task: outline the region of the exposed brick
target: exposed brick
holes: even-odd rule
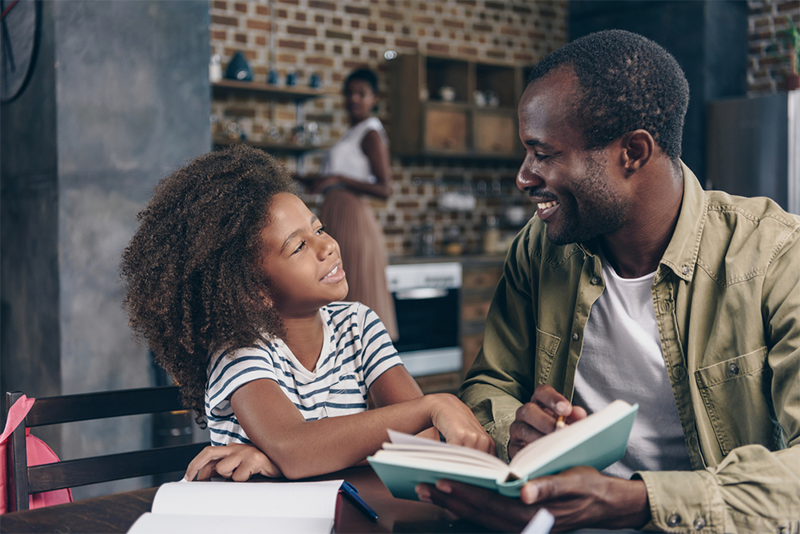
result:
[[[332,20],[332,24],[336,26],[343,26],[343,19],[340,17],[333,17]]]
[[[345,5],[345,12],[350,14],[354,14],[366,16],[370,16],[371,10],[367,7],[362,7],[347,5]]]
[[[326,47],[324,43],[316,43],[314,46],[314,50],[319,52],[324,51],[325,51]]]
[[[352,19],[350,22],[350,27],[353,29],[358,29],[360,26],[360,21],[357,19]]]
[[[299,0],[276,0],[280,3],[289,5],[293,5],[298,6],[299,4]]]
[[[334,65],[334,61],[330,58],[321,56],[314,56],[310,57],[306,57],[306,63],[310,65],[318,65],[331,67]]]
[[[487,56],[488,57],[496,59],[505,59],[506,57],[506,52],[503,50],[490,50],[486,52]]]
[[[519,36],[522,34],[521,33],[520,29],[506,26],[505,27],[501,27],[500,32],[504,35]]]
[[[315,15],[315,19],[314,17],[315,22],[320,24],[325,22],[325,17],[321,15]]]
[[[267,46],[267,39],[264,35],[259,35],[255,37],[254,41],[257,46]]]
[[[361,40],[365,43],[378,44],[385,45],[387,40],[383,37],[369,36],[371,35],[364,35]]]
[[[279,18],[288,18],[288,11],[284,9],[278,9],[276,12],[276,17]]]
[[[399,38],[395,39],[395,45],[399,47],[412,48],[417,48],[418,44],[419,43],[415,40],[405,39],[404,39]]]
[[[456,0],[457,4],[469,6],[473,7],[477,7],[477,1],[475,0]]]
[[[336,2],[331,2],[319,0],[309,0],[309,8],[316,9],[322,9],[332,11],[336,10]]]
[[[403,14],[399,12],[382,10],[380,13],[380,17],[385,19],[392,20],[401,20],[404,18]]]
[[[368,30],[372,32],[376,32],[378,28],[377,25],[377,23],[373,22],[368,22],[367,27]]]
[[[248,11],[248,7],[247,4],[239,2],[238,2],[234,4],[234,10],[240,13],[245,13],[245,15]]]
[[[215,30],[211,32],[211,36],[212,40],[219,41],[223,41],[227,40],[227,34],[228,33],[223,30]]]
[[[237,33],[234,37],[234,41],[240,43],[247,43],[247,37],[245,34]]]
[[[277,54],[277,61],[280,63],[289,63],[294,64],[298,62],[297,55],[293,54],[283,53]]]
[[[246,25],[247,28],[250,29],[262,31],[270,31],[270,23],[258,20],[248,19]]]
[[[392,24],[387,23],[386,25],[385,23],[384,30],[385,32],[390,34],[394,33],[394,25]]]
[[[475,56],[478,54],[478,50],[474,47],[460,46],[457,50],[458,54],[461,55],[471,56]]]
[[[297,21],[304,22],[307,20],[307,16],[306,13],[300,12],[298,12],[295,16],[295,18]]]
[[[465,27],[464,21],[446,19],[442,21],[444,26],[453,28],[462,29]]]
[[[326,38],[332,39],[347,40],[352,41],[352,34],[344,32],[332,30],[326,30],[325,35]]]
[[[255,10],[256,14],[262,16],[268,16],[269,14],[269,10],[268,6],[257,4]]]
[[[531,8],[527,6],[519,5],[514,5],[513,4],[512,9],[515,13],[519,13],[530,14],[533,12]]]
[[[278,42],[278,46],[282,48],[287,48],[299,50],[305,50],[306,46],[305,42],[285,39],[279,39]]]
[[[431,25],[435,23],[435,19],[433,17],[427,16],[414,16],[412,20],[416,24],[429,24]]]
[[[220,0],[214,0],[212,3],[212,8],[215,9],[223,10],[227,10],[227,2]]]
[[[501,10],[505,10],[506,6],[504,3],[500,2],[493,2],[487,1],[485,4],[485,8],[488,9]]]
[[[316,36],[317,34],[316,28],[296,26],[287,26],[287,33],[295,35]]]
[[[211,15],[211,21],[213,24],[217,24],[229,26],[238,27],[238,19],[234,17],[215,15]]]
[[[473,28],[472,26],[473,31],[480,32],[492,32],[493,28],[491,25],[487,24],[473,24]]]
[[[428,43],[427,48],[428,52],[441,53],[445,53],[449,52],[449,46],[445,44]]]

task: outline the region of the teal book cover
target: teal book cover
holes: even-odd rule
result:
[[[623,457],[638,408],[621,401],[616,401],[600,411],[531,443],[519,452],[510,463],[506,464],[494,456],[468,448],[449,445],[390,431],[391,443],[385,443],[382,449],[367,460],[394,497],[416,500],[415,486],[421,482],[432,484],[443,478],[487,488],[507,496],[519,497],[520,488],[530,479],[560,472],[572,467],[584,465],[602,470]]]

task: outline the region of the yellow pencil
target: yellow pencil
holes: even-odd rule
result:
[[[556,421],[555,428],[557,430],[564,428],[566,424],[564,416],[558,416]]]

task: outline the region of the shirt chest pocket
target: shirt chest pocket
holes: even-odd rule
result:
[[[747,444],[761,444],[771,450],[775,450],[780,433],[771,411],[770,372],[766,364],[767,348],[763,347],[755,351],[729,359],[695,371],[696,382],[714,433],[724,456],[735,448]]]

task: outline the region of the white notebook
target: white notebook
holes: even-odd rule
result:
[[[343,480],[318,482],[175,482],[162,485],[156,493],[151,512],[143,514],[129,529],[129,534],[155,534],[183,532],[200,533],[204,532],[269,533],[331,534],[334,522],[337,494]]]

